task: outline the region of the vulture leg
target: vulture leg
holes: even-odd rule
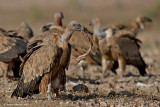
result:
[[[12,69],[12,64],[10,63],[6,63],[6,69],[3,69],[3,78],[5,78],[5,80],[8,76],[8,71],[9,73]]]
[[[8,71],[3,71],[3,78],[6,79],[7,77]]]
[[[60,97],[59,91],[60,85],[60,80],[58,76],[57,79],[56,77],[54,81],[52,81],[52,83],[54,92],[56,95],[56,97]]]
[[[61,73],[62,83],[59,84],[61,84],[60,89],[62,91],[66,91],[66,85],[65,87],[66,81],[66,73],[64,68],[62,75]]]
[[[49,76],[50,77],[48,81],[48,83],[47,94],[48,100],[54,101],[53,100],[53,98],[51,96],[52,88],[51,77]]]
[[[102,58],[102,72],[103,78],[105,73],[105,72],[107,68],[107,63],[106,65],[107,60],[103,57]]]
[[[6,69],[2,68],[1,68],[3,72],[3,78],[6,79],[7,78],[8,70],[8,66]]]
[[[48,100],[52,100],[51,101],[53,100],[51,96],[51,80],[48,85],[47,94]]]
[[[111,71],[115,74],[117,74],[116,69],[119,67],[118,62],[119,61],[114,61],[113,63],[113,67],[112,65]]]
[[[122,77],[123,77],[123,73],[125,72],[126,66],[126,62],[123,58],[119,58],[118,61],[120,69],[119,76]]]
[[[102,74],[104,78],[105,76],[105,71],[107,71],[111,69],[113,65],[113,62],[109,60],[106,60],[103,56],[102,58]],[[108,71],[107,75],[109,73]]]

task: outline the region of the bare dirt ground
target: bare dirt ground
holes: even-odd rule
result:
[[[141,49],[142,56],[148,65],[147,72],[147,76],[139,76],[139,73],[137,69],[131,66],[127,66],[124,78],[120,78],[114,74],[110,72],[106,72],[106,77],[102,78],[101,66],[88,65],[84,71],[79,67],[75,66],[72,61],[67,72],[67,77],[66,92],[61,91],[62,97],[60,98],[54,98],[53,102],[48,101],[45,95],[35,95],[25,98],[17,98],[19,99],[10,98],[11,94],[16,87],[18,80],[13,78],[13,74],[9,73],[8,79],[4,80],[0,74],[0,106],[10,107],[15,106],[28,106],[32,107],[37,106],[62,106],[60,107],[69,106],[81,106],[86,107],[84,106],[103,107],[108,106],[112,107],[121,106],[130,106],[128,107],[137,106],[152,106],[156,107],[160,106],[160,30],[159,32],[160,24],[159,20],[160,16],[160,2],[156,1],[146,0],[137,0],[130,2],[126,0],[119,1],[117,0],[109,1],[109,0],[98,2],[95,0],[78,0],[76,1],[72,0],[64,1],[66,0],[49,1],[42,0],[36,1],[30,0],[24,1],[26,0],[15,0],[12,4],[10,0],[0,1],[0,15],[1,19],[0,22],[0,27],[8,29],[15,29],[22,20],[26,20],[33,29],[35,36],[39,34],[41,26],[53,20],[53,16],[54,12],[59,11],[63,11],[65,16],[64,23],[65,24],[71,20],[76,20],[91,29],[88,25],[89,20],[93,17],[99,17],[102,22],[102,28],[109,24],[123,22],[128,22],[134,19],[138,14],[147,15],[153,18],[153,23],[148,25],[147,29],[139,34],[139,37],[143,42]],[[87,93],[83,92],[74,92],[72,87],[80,83],[87,86],[89,90]]]

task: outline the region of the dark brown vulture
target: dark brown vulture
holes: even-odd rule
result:
[[[57,32],[44,41],[40,45],[33,47],[32,48],[25,57],[24,61],[21,66],[22,74],[21,78],[18,83],[17,87],[12,94],[12,98],[13,96],[20,97],[27,97],[25,96],[34,94],[34,92],[38,90],[38,91],[43,93],[47,93],[48,99],[52,100],[51,96],[52,88],[54,93],[55,91],[57,98],[59,95],[59,88],[61,84],[65,84],[65,78],[66,80],[65,74],[64,65],[68,64],[70,56],[70,52],[68,52],[68,48],[66,51],[63,47],[68,47],[68,42],[70,39],[74,31],[82,31],[84,30],[82,26],[75,21],[71,21],[67,26],[64,32],[62,32],[57,29]],[[91,48],[92,47],[90,47],[87,53],[77,58],[77,62],[78,62],[84,58],[90,52]],[[63,60],[68,62],[60,62],[63,61]]]
[[[152,19],[148,17],[142,16],[138,16],[135,21],[127,24],[123,24],[113,25],[110,26],[114,29],[123,30],[127,30],[132,32],[134,35],[134,36],[138,36],[136,35],[141,31],[143,31],[145,27],[145,23],[148,22],[152,22]]]
[[[19,67],[17,69],[17,66],[21,63],[20,56],[21,54],[25,53],[25,51],[27,47],[27,43],[25,39],[24,40],[21,36],[20,37],[16,31],[10,31],[0,30],[0,57],[1,65],[0,63],[1,69],[2,69],[4,73],[4,77],[8,76],[7,75],[8,70],[9,71],[13,71],[15,77],[18,77],[19,75],[18,71]],[[6,67],[3,66],[7,65],[6,66]],[[4,63],[6,64],[3,64]],[[5,68],[7,69],[4,69]]]
[[[138,39],[134,37],[134,34],[128,31],[122,30],[117,30],[119,31],[110,28],[109,29],[105,31],[106,35],[106,40],[104,39],[100,41],[99,42],[99,48],[102,54],[102,67],[106,68],[111,65],[107,65],[107,63],[110,64],[112,64],[107,62],[110,61],[118,61],[118,62],[120,69],[121,73],[120,74],[121,76],[124,71],[125,71],[126,65],[132,65],[136,67],[139,71],[142,76],[144,76],[146,74],[146,70],[145,70],[147,66],[144,61],[141,55],[139,50],[141,41]]]

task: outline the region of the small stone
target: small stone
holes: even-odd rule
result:
[[[108,97],[115,97],[116,96],[116,92],[115,91],[111,91],[108,95]]]
[[[102,82],[100,80],[96,80],[95,83],[96,84],[100,84]]]
[[[73,90],[76,92],[86,92],[87,93],[89,91],[87,86],[83,84],[79,84],[75,86],[74,85]]]
[[[127,96],[131,96],[131,93],[128,91],[122,91],[118,93],[118,95]]]
[[[71,99],[73,98],[73,95],[72,94],[68,94],[68,98]]]

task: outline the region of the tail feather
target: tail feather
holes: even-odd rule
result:
[[[35,78],[35,79],[30,82],[24,83],[24,76],[22,76],[18,83],[17,87],[13,92],[11,96],[12,97],[16,96],[17,97],[23,97],[23,98],[27,96],[27,95],[31,95],[34,94],[35,89],[36,85],[40,83],[41,77],[40,76]]]
[[[118,61],[114,61],[113,65],[111,69],[112,72],[116,74],[117,74],[116,70],[119,66]]]
[[[138,68],[140,75],[144,76],[146,73],[147,75],[147,73],[144,66],[142,66],[138,67]]]
[[[137,67],[139,71],[140,75],[145,76],[143,75],[147,74],[146,70],[144,70],[148,67],[147,66],[143,59],[141,55],[140,56],[140,60],[141,64]]]

